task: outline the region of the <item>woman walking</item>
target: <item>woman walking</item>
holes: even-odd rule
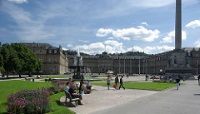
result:
[[[123,84],[123,77],[122,75],[120,79],[120,84],[119,89],[122,87],[125,91],[125,88]]]
[[[108,76],[107,79],[107,83],[108,91],[110,88],[110,79],[111,81],[110,76]]]
[[[180,84],[180,76],[177,76],[176,81],[176,85],[178,91]]]

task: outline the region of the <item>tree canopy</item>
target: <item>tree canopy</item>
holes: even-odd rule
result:
[[[19,74],[19,77],[21,77],[21,74],[25,72],[28,72],[30,76],[32,71],[39,71],[41,68],[41,63],[35,54],[29,49],[22,44],[20,43],[13,43],[11,44],[3,44],[0,48],[0,61],[1,59],[0,66],[0,70],[3,75],[5,75],[6,73],[7,77],[9,73],[14,73],[12,72]]]

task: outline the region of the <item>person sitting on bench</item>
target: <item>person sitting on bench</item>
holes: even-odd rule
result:
[[[74,90],[74,86],[70,86],[69,92],[73,99],[74,98],[79,98],[80,99],[78,103],[80,105],[82,105],[81,100],[82,100],[82,96]]]

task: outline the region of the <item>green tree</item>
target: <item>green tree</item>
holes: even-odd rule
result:
[[[0,73],[5,72],[3,65],[3,56],[1,54],[1,46],[0,49]],[[3,74],[3,76],[4,76],[4,75]]]
[[[2,59],[3,61],[0,65],[4,66],[0,69],[2,71],[4,71],[3,74],[6,73],[8,78],[8,74],[12,72],[18,73],[20,78],[23,72],[29,72],[29,77],[31,74],[31,72],[35,71],[39,71],[41,68],[41,63],[35,54],[30,50],[22,44],[20,43],[13,43],[11,44],[3,44],[0,50],[0,60]]]
[[[15,65],[16,69],[14,70],[18,71],[19,77],[21,77],[21,72],[23,71],[27,71],[30,77],[33,71],[39,71],[41,68],[41,63],[35,54],[29,49],[22,44],[18,43],[13,43],[15,44],[11,44],[14,49],[18,52],[17,55],[18,53],[18,58],[15,58],[14,64],[15,63],[16,63]]]
[[[8,73],[12,71],[13,69],[12,62],[12,58],[13,54],[11,57],[11,53],[13,53],[14,54],[12,49],[10,45],[8,44],[3,44],[1,48],[1,54],[3,58],[3,64],[4,72],[2,72],[3,76],[6,74],[8,78]]]

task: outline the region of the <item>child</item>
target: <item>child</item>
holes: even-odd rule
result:
[[[113,87],[115,90],[117,88],[116,84],[114,84]]]

